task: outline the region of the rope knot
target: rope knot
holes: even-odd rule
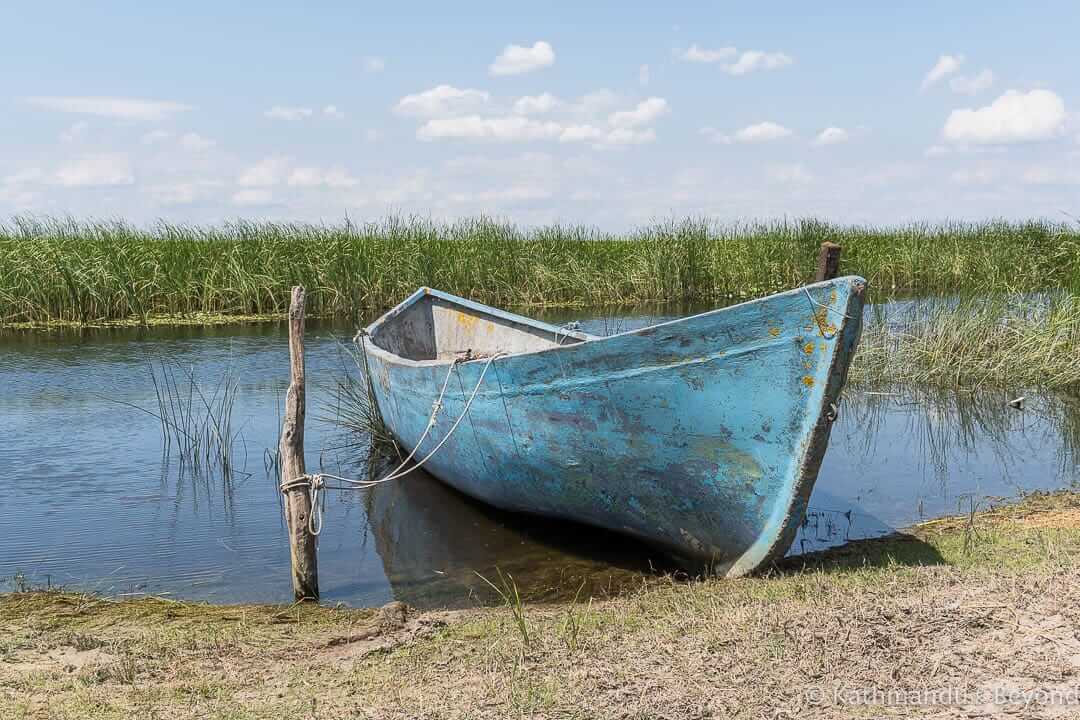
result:
[[[480,373],[475,386],[466,401],[461,413],[449,428],[440,442],[411,468],[406,467],[430,433],[431,429],[436,425],[436,416],[443,407],[443,400],[452,374],[460,359],[456,359],[450,364],[438,398],[432,405],[433,411],[428,423],[428,427],[407,457],[389,474],[379,479],[353,479],[326,473],[305,474],[291,480],[282,481],[280,489],[284,494],[291,490],[307,487],[310,494],[311,510],[308,520],[307,529],[312,536],[318,536],[322,531],[325,500],[324,491],[330,489],[340,490],[350,488],[365,489],[397,479],[422,466],[437,453],[450,438],[469,412],[487,373],[494,361],[506,353],[498,352],[488,358]],[[344,486],[331,485],[327,486],[325,482],[327,478],[344,484]]]

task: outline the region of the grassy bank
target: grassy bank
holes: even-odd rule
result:
[[[918,526],[905,536],[865,543],[782,567],[767,578],[681,582],[660,579],[641,590],[612,600],[414,615],[393,607],[379,612],[312,607],[206,606],[151,599],[120,601],[57,592],[19,593],[0,597],[0,715],[6,718],[56,718],[649,717],[775,717],[781,709],[791,716],[866,717],[964,714],[996,688],[1049,691],[1073,686],[1080,654],[1080,583],[1076,583],[1080,546],[1080,496],[1066,494],[1033,497],[1018,505]],[[953,707],[887,704],[864,691],[955,691]],[[1029,703],[1028,717],[1052,709]]]
[[[864,275],[879,290],[1006,292],[1061,288],[1080,292],[1080,227],[1039,222],[915,225],[892,228],[836,226],[814,221],[722,226],[699,220],[662,223],[617,236],[574,225],[527,229],[483,219],[441,224],[419,219],[390,219],[375,224],[333,226],[242,222],[214,227],[159,224],[145,230],[121,223],[17,219],[0,227],[0,323],[98,322],[196,314],[258,316],[283,314],[291,285],[305,285],[309,315],[353,316],[391,306],[423,284],[497,305],[608,305],[653,302],[717,302],[762,295],[797,285],[812,276],[818,246],[826,239],[844,244],[843,271]]]

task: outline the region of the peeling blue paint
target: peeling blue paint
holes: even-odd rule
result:
[[[708,563],[721,574],[744,575],[785,554],[800,523],[828,441],[830,404],[837,403],[860,330],[865,280],[846,277],[723,309],[601,339],[569,331],[424,288],[369,327],[369,357],[376,398],[389,428],[405,447],[412,448],[423,432],[448,369],[449,359],[409,359],[392,353],[380,344],[380,335],[415,303],[435,301],[471,313],[572,340],[572,344],[500,357],[493,361],[469,413],[473,432],[458,430],[425,466],[433,475],[463,492],[505,509],[572,519],[639,536],[691,561]],[[423,456],[440,441],[460,414],[487,361],[480,359],[459,363],[434,429],[417,454]]]

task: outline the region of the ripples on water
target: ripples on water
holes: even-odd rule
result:
[[[0,513],[0,576],[113,594],[154,593],[221,602],[290,601],[288,546],[275,479],[263,460],[276,447],[288,369],[287,328],[279,325],[8,335],[0,339],[0,490],[5,512]],[[964,510],[968,501],[1071,486],[1077,479],[1080,415],[1075,401],[1065,397],[1029,397],[1024,412],[1009,408],[1004,393],[939,393],[909,388],[848,389],[794,553],[815,550],[850,539],[877,536],[921,519]],[[532,598],[572,593],[584,582],[592,595],[615,592],[665,563],[654,551],[611,534],[571,524],[508,515],[465,498],[418,470],[405,482],[387,484],[370,493],[332,493],[319,549],[320,580],[325,600],[372,606],[396,597],[423,607],[477,603],[484,588],[476,573],[494,577],[496,566],[511,573]],[[213,472],[184,472],[174,455],[163,459],[159,422],[130,406],[157,409],[149,362],[163,357],[209,381],[231,368],[239,381],[232,426],[240,431],[230,481]],[[313,322],[307,332],[308,423],[306,445],[308,467],[353,477],[364,473],[352,439],[314,418],[332,412],[338,381],[357,370],[346,350],[351,328]],[[583,330],[601,335],[630,330],[673,317],[654,313],[592,316],[578,311],[548,320],[582,319]]]

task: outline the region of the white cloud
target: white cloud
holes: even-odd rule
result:
[[[341,119],[345,117],[345,114],[334,105],[331,104],[324,107],[322,111],[324,115],[338,119]]]
[[[791,130],[779,124],[769,121],[764,121],[741,129],[730,135],[724,135],[711,128],[704,128],[701,132],[711,137],[712,141],[725,144],[752,143],[768,142],[788,137],[793,134]]]
[[[735,47],[724,47],[713,49],[702,48],[694,44],[681,53],[677,53],[677,57],[685,61],[700,63],[721,63],[721,68],[725,73],[735,76],[743,75],[756,70],[771,70],[780,68],[790,65],[794,62],[793,58],[784,52],[768,52],[757,50],[745,50],[740,53]]]
[[[888,164],[864,174],[860,180],[864,184],[878,186],[900,185],[913,182],[919,179],[923,173],[919,165],[904,162]]]
[[[713,63],[718,62],[732,58],[738,53],[735,47],[725,47],[714,49],[709,49],[701,48],[695,43],[679,55],[680,58],[688,62],[707,63]]]
[[[383,58],[374,56],[365,58],[364,63],[364,72],[371,74],[380,73],[385,69],[385,62]]]
[[[444,84],[423,92],[406,96],[400,99],[393,110],[400,115],[420,117],[438,117],[467,112],[487,103],[490,98],[488,92],[472,89],[461,89]]]
[[[655,97],[651,97],[639,103],[633,110],[615,112],[608,116],[608,121],[612,127],[625,129],[634,128],[649,124],[670,111],[666,99]]]
[[[964,55],[941,55],[935,64],[925,76],[922,82],[922,89],[925,90],[939,82],[943,78],[957,71],[964,62]]]
[[[232,203],[238,206],[262,206],[270,204],[273,200],[272,192],[270,190],[258,189],[248,189],[239,191],[233,194],[231,198]]]
[[[650,70],[649,65],[643,64],[639,67],[638,78],[639,84],[643,87],[647,86],[650,81]]]
[[[431,119],[418,129],[416,135],[418,139],[425,141],[450,138],[467,139],[488,139],[504,141],[521,141],[551,139],[559,137],[563,128],[556,122],[541,122],[518,116],[492,117],[487,118],[474,115],[460,117]]]
[[[578,124],[564,126],[558,138],[560,143],[589,142],[595,148],[601,148],[617,146],[637,145],[653,142],[656,138],[655,132],[651,127],[639,130],[624,127],[620,128],[606,129],[589,124]]]
[[[171,101],[156,101],[128,98],[103,97],[39,96],[26,98],[26,102],[34,106],[62,112],[131,120],[160,120],[174,113],[191,110],[193,106]]]
[[[240,185],[246,187],[267,187],[279,184],[283,179],[289,165],[288,159],[280,156],[270,156],[243,171],[236,182]]]
[[[537,41],[530,47],[515,45],[508,45],[489,67],[489,73],[494,76],[513,75],[525,73],[553,65],[555,61],[555,54],[551,45],[543,41]]]
[[[312,116],[313,110],[308,107],[280,106],[274,106],[263,113],[267,118],[291,121]]]
[[[63,143],[72,143],[82,138],[85,134],[89,126],[85,121],[80,121],[75,123],[60,134],[60,141]]]
[[[515,113],[523,115],[548,113],[558,108],[563,104],[561,100],[552,94],[546,92],[537,96],[524,96],[518,99],[514,104],[513,109]]]
[[[994,76],[992,70],[985,69],[973,76],[960,76],[952,78],[949,83],[951,91],[961,94],[974,95],[991,87],[994,82]]]
[[[960,109],[952,111],[943,128],[943,137],[951,142],[978,144],[1004,144],[1030,142],[1050,139],[1062,133],[1066,118],[1065,104],[1061,97],[1048,90],[1037,89],[1026,93],[1010,90],[999,97],[989,105],[978,109]]]
[[[615,96],[607,90],[584,96],[576,103],[567,103],[548,93],[520,98],[514,103],[514,115],[480,115],[475,113],[431,118],[417,129],[416,138],[425,141],[451,139],[503,141],[507,142],[558,141],[563,143],[586,142],[597,148],[648,143],[656,139],[655,130],[646,126],[670,111],[665,99],[652,97],[638,103],[633,109],[610,113],[606,118],[597,111],[609,107]],[[530,116],[560,111],[564,120],[538,119]]]
[[[1021,183],[1028,185],[1080,185],[1080,170],[1072,169],[1063,170],[1040,166],[1034,166],[1029,168],[1021,175]]]
[[[14,211],[19,211],[31,209],[40,196],[37,192],[26,190],[18,186],[4,186],[0,188],[0,203],[7,203]]]
[[[766,173],[768,178],[772,181],[785,184],[802,185],[808,184],[812,182],[814,178],[801,163],[777,165],[769,168]]]
[[[209,149],[215,145],[215,141],[206,138],[194,132],[189,132],[182,135],[179,139],[181,147],[192,152],[201,152]]]
[[[135,181],[128,156],[121,153],[99,153],[80,156],[58,170],[55,175],[55,182],[60,185],[71,187],[91,187],[129,185]]]
[[[430,200],[430,194],[428,190],[429,174],[426,170],[412,172],[407,175],[381,182],[379,188],[374,195],[376,202],[385,205],[397,205],[415,199]]]
[[[599,140],[604,137],[605,133],[602,129],[592,125],[584,124],[579,125],[571,125],[564,127],[559,136],[559,142],[577,142]]]
[[[141,138],[142,144],[151,145],[165,141],[172,137],[172,132],[159,129],[145,133]]]
[[[590,115],[604,112],[609,109],[620,100],[618,95],[612,91],[607,89],[601,89],[586,94],[581,97],[572,109],[577,113],[584,115]]]
[[[722,70],[730,75],[739,76],[757,70],[771,70],[781,68],[794,63],[793,58],[782,52],[767,52],[752,50],[742,52],[734,63],[721,65]]]
[[[953,172],[950,176],[950,181],[956,184],[969,186],[974,185],[989,185],[996,181],[998,176],[995,170],[988,168],[979,168],[977,169],[961,169]]]
[[[843,143],[849,141],[849,134],[845,129],[837,127],[828,127],[820,132],[814,139],[813,145],[818,146],[825,146]]]
[[[635,145],[647,143],[655,141],[656,138],[654,129],[648,128],[641,130],[635,130],[624,127],[618,127],[609,132],[601,138],[601,145]]]
[[[223,185],[220,181],[208,180],[193,180],[180,182],[149,185],[142,191],[151,197],[156,204],[164,206],[179,206],[191,204],[202,197],[210,190],[219,188]]]
[[[217,142],[206,138],[194,132],[188,132],[177,137],[177,142],[182,148],[191,152],[202,152],[215,146]],[[141,136],[140,142],[145,145],[157,145],[175,138],[174,132],[158,129],[146,133]]]
[[[508,188],[467,193],[461,192],[451,193],[447,198],[448,202],[456,204],[465,204],[509,202],[520,202],[550,199],[553,195],[551,191],[543,188],[524,186],[514,186]]]
[[[301,167],[293,170],[288,177],[287,185],[297,187],[315,187],[323,184],[323,178],[322,171],[317,168]]]
[[[295,187],[327,187],[333,189],[355,187],[359,181],[353,177],[345,170],[341,168],[335,168],[328,170],[312,167],[298,167],[289,174],[287,185]]]
[[[3,183],[7,185],[21,185],[40,182],[44,179],[44,174],[40,169],[35,167],[20,171],[8,176],[3,179]]]

